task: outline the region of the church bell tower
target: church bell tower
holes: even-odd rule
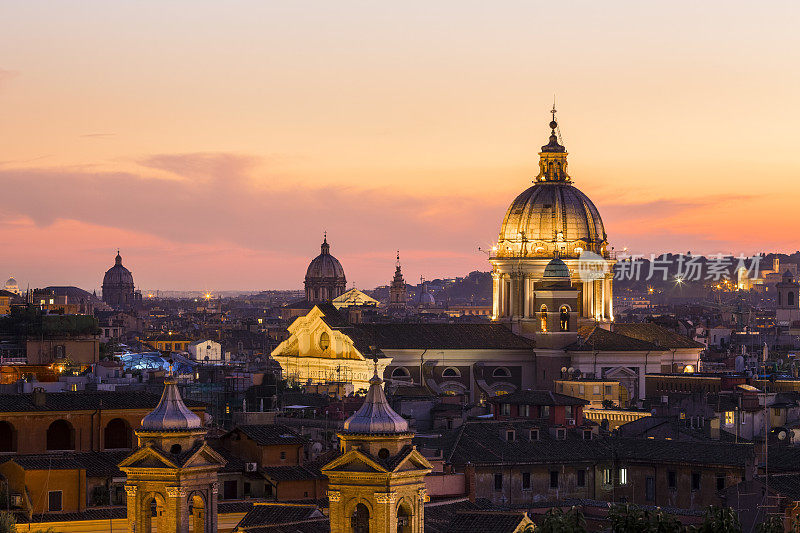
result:
[[[411,443],[414,433],[409,431],[408,422],[388,405],[376,367],[365,402],[360,409],[345,421],[343,431],[339,434],[341,455],[323,467],[321,472],[328,477],[328,491],[331,531],[346,533],[424,533],[424,504],[428,499],[425,487],[425,476],[432,471],[432,466]]]
[[[399,254],[399,250],[397,253],[396,266],[396,270],[390,288],[390,298],[389,309],[393,311],[402,311],[406,308],[407,300],[407,288],[402,274]]]
[[[127,511],[127,532],[132,533],[148,533],[155,530],[161,533],[217,533],[218,471],[226,461],[205,442],[205,432],[200,417],[191,411],[183,402],[174,379],[170,377],[166,380],[161,399],[156,408],[142,419],[142,427],[136,432],[139,447],[118,465],[126,475]]]

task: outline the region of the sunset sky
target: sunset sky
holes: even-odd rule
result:
[[[68,285],[97,289],[118,248],[140,288],[211,290],[301,288],[307,262],[317,254],[324,230],[350,281],[363,289],[390,282],[396,249],[400,249],[407,281],[463,274],[490,266],[478,247],[492,245],[507,207],[537,173],[538,150],[547,140],[553,94],[575,184],[599,207],[611,245],[640,253],[796,251],[800,246],[798,203],[800,196],[800,4],[796,2],[495,2],[205,1],[6,1],[0,7],[0,282],[13,273],[23,286]]]

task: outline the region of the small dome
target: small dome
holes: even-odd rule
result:
[[[16,279],[12,277],[11,277],[6,281],[5,286],[6,288],[13,287],[17,287],[18,285],[18,283]]]
[[[188,408],[184,403],[177,388],[176,383],[172,378],[165,381],[165,386],[159,404],[148,414],[141,421],[143,431],[175,431],[191,429],[198,429],[202,427],[201,419]]]
[[[321,246],[321,254],[311,261],[308,267],[306,275],[306,282],[311,281],[324,279],[329,280],[345,280],[345,276],[343,268],[340,262],[335,257],[330,254],[330,246],[325,238]]]
[[[560,258],[556,257],[551,260],[546,266],[544,271],[543,278],[563,278],[570,279],[570,271],[568,267]]]
[[[344,422],[344,433],[367,434],[400,434],[409,432],[408,422],[390,407],[381,385],[383,381],[377,376],[377,369],[375,374],[370,380],[370,387],[362,407]]]
[[[426,306],[435,306],[436,303],[434,298],[433,295],[427,292],[424,292],[420,297],[420,304]]]
[[[120,286],[128,286],[133,287],[134,285],[132,274],[129,270],[122,265],[122,259],[119,252],[115,258],[115,265],[105,272],[103,281],[103,285],[109,287]]]

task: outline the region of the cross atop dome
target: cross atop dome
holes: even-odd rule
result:
[[[554,101],[553,107],[550,112],[552,116],[551,122],[548,124],[551,129],[551,134],[547,145],[542,146],[542,152],[551,153],[566,153],[566,148],[560,144],[557,132],[558,124],[556,120],[556,114],[557,112]]]

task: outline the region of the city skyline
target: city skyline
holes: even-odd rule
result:
[[[300,6],[234,2],[223,9],[213,3],[130,6],[86,2],[81,9],[33,2],[0,7],[5,21],[0,58],[0,182],[6,201],[0,205],[0,246],[18,251],[0,261],[0,274],[34,286],[67,284],[96,289],[118,248],[140,287],[209,290],[297,289],[325,231],[350,285],[367,288],[390,283],[398,248],[406,278],[462,276],[491,266],[477,247],[491,247],[508,205],[536,174],[539,147],[547,142],[549,109],[556,92],[560,126],[576,185],[593,199],[603,218],[611,246],[636,252],[755,253],[765,251],[791,253],[800,248],[793,221],[793,199],[799,192],[793,128],[800,115],[793,98],[800,75],[787,65],[797,64],[800,47],[791,23],[798,8],[787,2],[765,10],[743,3],[735,9],[718,9],[719,4],[673,4],[668,10],[631,3],[605,7],[580,2],[564,8],[522,2],[506,12],[478,4],[440,4],[393,12],[389,7],[355,4]]]

